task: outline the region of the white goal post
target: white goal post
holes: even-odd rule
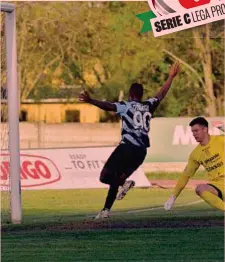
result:
[[[4,2],[0,3],[1,8],[1,12],[5,12],[5,23],[6,63],[6,81],[7,89],[8,111],[9,138],[10,169],[11,185],[10,184],[11,196],[10,195],[11,202],[11,223],[21,223],[22,218],[21,197],[20,170],[20,151],[19,128],[19,90],[18,86],[17,63],[16,33],[16,22],[15,5]]]

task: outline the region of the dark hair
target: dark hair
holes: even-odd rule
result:
[[[133,83],[130,88],[130,91],[129,91],[131,94],[132,95],[140,99],[141,99],[143,95],[144,89],[142,85],[137,83]]]
[[[194,119],[190,122],[189,126],[191,126],[191,127],[197,124],[199,124],[200,125],[208,128],[208,122],[205,118],[201,117],[198,117]]]

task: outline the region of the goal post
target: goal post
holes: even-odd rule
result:
[[[20,170],[20,150],[19,127],[19,90],[18,86],[17,63],[17,58],[16,35],[16,22],[15,5],[4,2],[1,2],[1,12],[5,12],[5,39],[6,61],[6,80],[7,92],[8,114],[9,138],[10,173],[10,185],[11,219],[11,223],[21,223],[22,218],[21,197]]]

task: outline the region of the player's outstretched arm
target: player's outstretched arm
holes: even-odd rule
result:
[[[176,185],[172,194],[169,199],[165,202],[164,206],[165,210],[169,210],[172,209],[173,206],[176,199],[182,191],[186,186],[188,182],[190,177],[186,175],[182,175],[178,181]]]
[[[187,166],[185,168],[184,172],[179,179],[174,189],[172,194],[166,203],[165,201],[164,208],[167,210],[173,209],[172,208],[176,199],[180,194],[182,191],[186,186],[191,176],[192,177],[193,177],[199,167],[200,163],[196,161],[193,152],[189,157]]]
[[[87,91],[84,91],[79,94],[79,101],[91,104],[98,107],[103,110],[108,111],[112,111],[116,112],[117,110],[116,105],[110,102],[106,101],[101,101],[94,99],[92,99],[89,95]]]
[[[167,80],[156,95],[156,96],[159,100],[160,101],[165,97],[167,93],[170,88],[173,81],[173,80],[179,72],[181,67],[180,63],[178,62],[176,62],[171,68],[169,72],[169,75]]]

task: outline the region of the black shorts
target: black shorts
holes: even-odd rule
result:
[[[218,193],[218,197],[222,200],[223,200],[223,195],[220,189],[215,186],[215,185],[209,183],[207,184],[214,188],[217,192]]]
[[[120,144],[112,153],[105,164],[104,168],[108,169],[112,173],[116,173],[117,176],[121,176],[119,175],[124,174],[128,177],[142,164],[146,156],[147,151],[146,148],[142,148],[134,145],[128,144]]]

